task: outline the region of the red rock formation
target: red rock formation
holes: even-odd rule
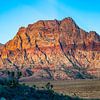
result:
[[[73,19],[68,17],[60,21],[56,20],[41,20],[33,24],[28,25],[28,27],[21,27],[14,38],[5,44],[1,50],[0,51],[0,68],[12,68],[12,69],[17,67],[21,70],[25,69],[23,68],[30,69],[34,73],[32,77],[39,77],[39,76],[43,77],[47,77],[55,79],[69,79],[78,78],[76,73],[83,75],[83,71],[85,73],[89,72],[89,70],[93,69],[100,68],[100,37],[96,32],[92,31],[88,33],[80,28],[79,27],[73,20]],[[87,77],[82,77],[85,78]]]

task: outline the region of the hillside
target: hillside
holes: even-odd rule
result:
[[[35,23],[27,25],[29,26],[27,27],[20,27],[15,37],[11,40],[6,43],[0,50],[0,68],[2,69],[21,70],[24,78],[25,77],[26,77],[31,80],[32,79],[52,79],[56,80],[61,79],[77,79],[81,78],[84,79],[89,78],[100,77],[99,75],[100,75],[98,71],[100,71],[100,36],[94,31],[87,32],[80,28],[75,22],[72,18],[68,17],[69,18],[65,18],[62,20],[41,20]]]

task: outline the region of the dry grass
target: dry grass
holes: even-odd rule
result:
[[[54,86],[54,90],[58,92],[66,94],[71,96],[75,96],[75,95],[80,97],[83,98],[99,98],[100,100],[100,80],[65,80],[67,81],[61,80],[63,81],[40,81],[28,82],[24,82],[27,84],[31,86],[34,84],[39,87],[41,87],[45,86],[46,83],[49,82]]]

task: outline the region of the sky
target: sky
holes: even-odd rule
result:
[[[21,26],[23,26],[27,27],[29,23],[30,24],[33,23],[39,20],[56,19],[61,20],[66,17],[72,17],[75,21],[80,27],[88,32],[91,31],[96,31],[99,35],[100,33],[100,0],[0,0],[0,43],[5,43],[11,39],[15,36],[18,30]]]

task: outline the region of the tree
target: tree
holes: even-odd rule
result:
[[[52,90],[53,89],[53,85],[49,84],[51,83],[49,81],[45,86],[46,89],[48,90]]]

